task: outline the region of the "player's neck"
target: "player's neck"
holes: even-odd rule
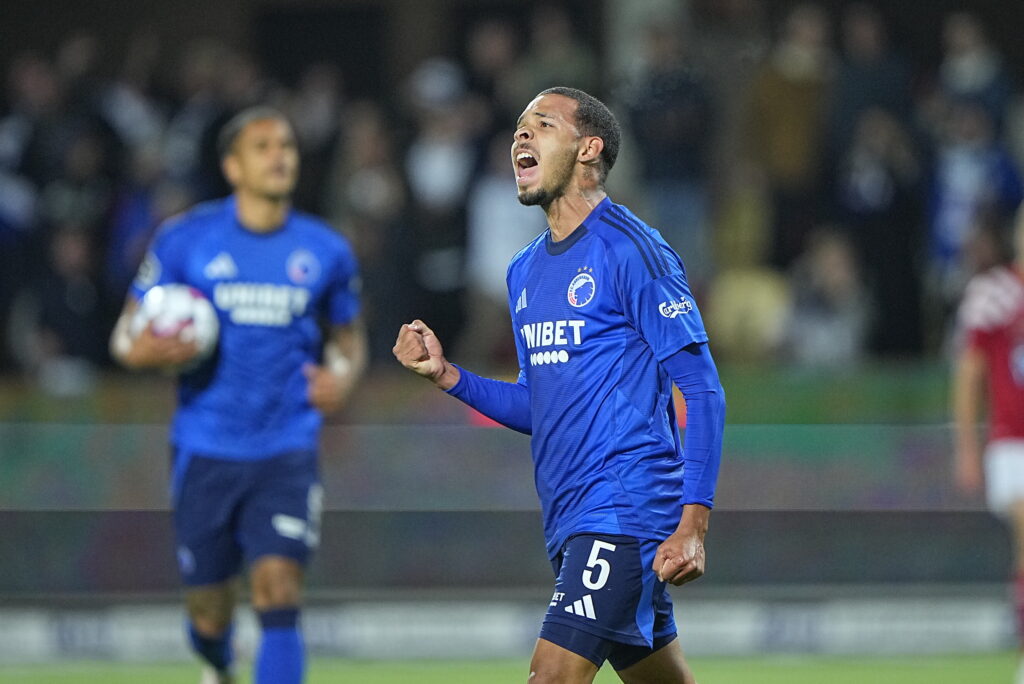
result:
[[[579,227],[591,212],[607,195],[602,188],[583,189],[575,187],[551,203],[545,210],[552,239],[557,242],[566,239]]]
[[[237,218],[240,224],[248,230],[259,233],[269,232],[275,230],[284,224],[291,206],[290,198],[275,199],[258,196],[240,191],[235,193]]]

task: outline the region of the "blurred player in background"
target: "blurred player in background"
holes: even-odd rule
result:
[[[196,344],[173,337],[157,337],[150,326],[134,339],[128,335],[129,323],[143,294],[154,285],[177,282],[197,287],[215,304],[222,326],[215,357],[180,375],[177,410],[172,425],[172,493],[178,559],[186,591],[191,646],[207,664],[204,682],[233,682],[232,628],[237,575],[248,565],[252,604],[263,630],[253,674],[256,684],[293,684],[303,680],[305,658],[298,621],[304,565],[318,542],[322,496],[316,460],[322,415],[341,409],[366,364],[366,341],[359,318],[357,265],[349,244],[324,222],[291,209],[299,162],[293,129],[283,115],[273,109],[257,107],[242,111],[224,126],[220,136],[222,170],[235,191],[229,198],[200,205],[169,221],[158,233],[137,276],[110,342],[114,357],[131,369],[178,367],[196,355]],[[328,327],[324,345],[321,325]]]
[[[984,487],[989,508],[1009,522],[1014,544],[1014,596],[1018,633],[1024,649],[1024,210],[1023,206],[1017,213],[1013,238],[1014,261],[990,268],[977,275],[968,283],[959,313],[959,325],[962,345],[956,363],[953,386],[952,405],[955,432],[956,480],[958,487],[967,494],[976,494]],[[987,387],[988,441],[983,451],[976,426]],[[1022,660],[1016,682],[1024,684],[1024,664]]]
[[[606,659],[627,683],[695,682],[678,644],[667,582],[678,585],[701,577],[705,567],[704,540],[716,485],[724,420],[724,395],[681,261],[659,234],[605,195],[605,178],[616,159],[620,138],[619,124],[603,103],[577,89],[552,87],[531,101],[517,123],[511,155],[521,203],[543,207],[550,227],[512,259],[506,276],[520,370],[517,383],[484,379],[446,361],[439,338],[420,320],[402,326],[393,352],[402,364],[491,418],[531,436],[536,483],[542,505],[548,553],[558,579],[531,663],[530,684],[591,682]],[[685,445],[680,443],[672,401],[672,381],[681,388],[688,408]]]

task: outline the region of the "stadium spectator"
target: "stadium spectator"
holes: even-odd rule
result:
[[[1009,215],[1024,197],[1024,186],[1014,160],[997,137],[992,120],[986,108],[975,102],[963,101],[954,104],[945,123],[944,135],[937,150],[931,175],[929,229],[929,272],[927,285],[932,299],[939,308],[933,315],[933,327],[938,330],[948,330],[948,317],[954,310],[968,276],[964,269],[963,248],[975,219],[985,210]]]
[[[259,107],[244,110],[226,124],[220,137],[224,173],[234,188],[232,197],[200,205],[167,224],[154,239],[111,337],[111,353],[128,368],[176,368],[179,372],[179,402],[172,428],[172,493],[179,568],[185,585],[191,645],[208,666],[212,682],[233,682],[232,629],[237,575],[248,565],[252,604],[262,628],[254,679],[257,684],[297,684],[303,679],[305,659],[299,624],[303,567],[318,542],[322,495],[317,466],[318,433],[323,414],[341,408],[366,364],[365,337],[358,319],[357,266],[349,246],[333,229],[311,216],[292,211],[291,200],[298,170],[297,145],[289,122],[276,110]],[[176,336],[157,337],[150,324],[134,338],[128,331],[141,299],[153,286],[182,282],[200,290],[217,307],[221,334],[215,357],[189,368],[180,365],[196,359],[197,344]],[[319,322],[329,326],[329,339],[322,345]]]
[[[406,149],[405,170],[411,193],[411,243],[415,260],[412,273],[418,310],[428,312],[457,338],[465,321],[465,301],[466,190],[477,167],[477,140],[484,122],[470,115],[475,111],[467,94],[464,71],[459,64],[444,58],[430,58],[419,65],[408,81],[408,97],[415,120],[413,138]]]
[[[489,417],[531,437],[537,487],[543,510],[548,554],[558,579],[534,652],[529,680],[536,684],[590,682],[607,659],[625,681],[695,683],[678,643],[666,582],[680,585],[703,575],[703,542],[716,484],[724,419],[724,397],[697,308],[687,285],[681,260],[659,234],[606,196],[604,182],[617,157],[621,134],[614,116],[595,98],[578,90],[558,87],[541,92],[518,118],[512,153],[520,203],[541,206],[550,226],[512,259],[506,279],[520,369],[517,383],[485,379],[446,361],[439,338],[420,319],[401,327],[393,352],[402,364]],[[671,406],[672,379],[681,388],[688,409],[683,451]]]
[[[345,120],[334,151],[322,202],[327,218],[350,239],[365,277],[362,292],[364,315],[370,341],[371,361],[380,361],[375,355],[386,353],[393,339],[393,330],[405,318],[404,303],[410,299],[408,274],[411,269],[411,255],[403,244],[403,231],[409,222],[409,193],[402,171],[389,120],[379,106],[369,101],[357,101],[346,108]]]
[[[1018,637],[1024,646],[1024,413],[1021,409],[1024,405],[1024,210],[1018,210],[1013,241],[1016,257],[976,274],[968,284],[958,314],[958,347],[954,370],[951,406],[955,432],[955,482],[964,495],[975,496],[983,489],[990,510],[1007,521],[1013,538],[1013,603]],[[987,439],[983,449],[978,430],[983,405],[987,407]],[[1024,682],[1024,663],[1022,659],[1015,682]]]
[[[131,150],[158,145],[166,124],[162,103],[153,94],[157,77],[158,64],[162,54],[162,43],[154,33],[140,31],[129,39],[121,67],[113,80],[100,86],[97,98],[100,114],[124,145]]]
[[[218,129],[217,124],[225,115],[225,107],[220,97],[221,70],[228,54],[227,48],[218,42],[203,40],[186,46],[179,57],[180,61],[175,75],[176,87],[173,109],[163,136],[163,157],[167,177],[188,191],[192,201],[199,201],[219,196],[223,181],[215,171],[207,168],[209,141]]]
[[[984,108],[992,122],[997,135],[1001,135],[1012,92],[1012,86],[1000,53],[989,41],[981,20],[971,12],[959,11],[946,16],[943,29],[943,40],[944,52],[939,69],[939,87],[941,96],[947,103],[965,100],[977,102]]]
[[[894,113],[883,108],[871,107],[863,111],[856,120],[851,139],[837,163],[834,200],[838,218],[848,232],[863,272],[873,310],[868,341],[869,351],[875,355],[908,357],[922,353],[923,323],[921,307],[922,253],[924,246],[924,164],[908,130]]]
[[[686,259],[688,282],[699,293],[715,270],[710,221],[710,147],[715,135],[715,109],[709,88],[691,53],[689,26],[684,23],[657,23],[649,27],[644,44],[647,52],[644,69],[625,92],[630,130],[639,152],[640,174],[646,199],[653,212],[654,222],[667,242]]]
[[[833,161],[843,158],[855,136],[857,125],[866,110],[879,109],[895,117],[905,125],[912,111],[912,83],[910,66],[902,55],[893,50],[884,17],[875,7],[859,2],[847,6],[843,11],[840,27],[842,51],[829,99],[828,149]]]
[[[295,196],[296,205],[309,211],[322,212],[330,164],[339,140],[339,129],[345,113],[344,81],[340,70],[331,64],[319,62],[310,65],[302,73],[295,88],[285,95],[284,111],[295,125],[303,161],[303,171]]]
[[[838,369],[856,366],[863,358],[871,307],[863,286],[856,254],[848,239],[840,230],[833,228],[818,228],[808,236],[807,249],[794,263],[790,277],[792,303],[786,343],[789,358],[800,366]]]
[[[520,55],[516,30],[510,22],[490,17],[471,26],[466,39],[466,74],[468,91],[481,105],[489,110],[488,121],[484,129],[486,133],[484,140],[488,140],[494,135],[507,130],[508,122],[516,116],[515,106],[514,79],[516,71],[516,61]]]
[[[834,68],[829,41],[829,18],[824,9],[815,4],[799,4],[785,18],[781,35],[752,85],[745,125],[746,155],[764,170],[771,192],[773,213],[770,264],[784,269],[803,251],[805,238],[821,215],[820,182],[824,161],[823,154],[827,99]]]
[[[590,47],[581,41],[572,19],[564,7],[554,3],[540,3],[533,8],[529,16],[529,48],[517,59],[512,84],[512,98],[515,103],[526,101],[542,89],[553,83],[571,84],[589,92],[596,92],[602,85],[596,57]]]
[[[770,45],[767,23],[767,6],[759,0],[695,0],[691,5],[692,26],[691,33],[695,61],[705,75],[707,85],[712,89],[711,98],[715,105],[716,121],[711,149],[713,172],[712,189],[719,207],[729,199],[728,188],[736,167],[744,157],[742,134],[752,84],[759,72]],[[718,252],[720,258],[728,255]]]
[[[186,208],[191,200],[187,190],[164,177],[159,147],[152,143],[133,148],[127,171],[116,189],[110,221],[104,266],[107,293],[113,297],[112,301],[118,301],[127,290],[142,260],[156,227],[164,220]]]
[[[21,290],[12,324],[12,342],[17,358],[22,366],[45,393],[63,397],[83,397],[94,390],[98,369],[107,362],[104,339],[109,326],[98,260],[94,258],[96,236],[81,225],[70,220],[51,229],[47,267],[30,281],[29,286]]]

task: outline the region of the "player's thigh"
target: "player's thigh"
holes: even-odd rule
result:
[[[238,514],[238,538],[246,560],[251,569],[263,556],[279,556],[291,559],[303,567],[319,543],[320,533],[320,520],[323,496],[318,474],[315,454],[311,452],[290,452],[257,463],[249,493]]]
[[[686,661],[678,640],[674,638],[671,642],[647,656],[638,662],[626,668],[617,670],[618,677],[626,684],[695,684],[695,679]]]
[[[599,667],[586,658],[541,637],[537,642],[530,664],[529,684],[588,684],[592,682],[598,671]]]
[[[237,540],[235,521],[238,508],[247,495],[244,475],[245,463],[204,457],[179,451],[174,455],[176,472],[173,518],[179,569],[185,587],[205,587],[222,584],[239,573],[242,561],[242,550]]]

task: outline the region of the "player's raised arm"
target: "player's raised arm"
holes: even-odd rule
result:
[[[460,370],[445,359],[441,343],[435,334],[423,321],[417,319],[412,322],[401,326],[393,351],[396,358],[405,367],[421,376],[430,380],[437,386],[445,391],[449,390],[457,384],[460,378]]]
[[[449,362],[444,356],[443,347],[434,332],[422,321],[418,319],[411,323],[402,325],[393,352],[397,360],[405,367],[430,380],[438,387],[490,418],[512,429],[525,434],[531,434],[532,430],[529,391],[521,373],[519,382],[511,383],[481,377]]]
[[[134,336],[130,333],[131,323],[140,303],[133,296],[129,295],[111,334],[109,347],[112,357],[124,367],[135,370],[151,368],[173,368],[189,362],[198,355],[199,349],[195,340],[183,341],[179,336],[159,336],[154,333],[151,323]]]

